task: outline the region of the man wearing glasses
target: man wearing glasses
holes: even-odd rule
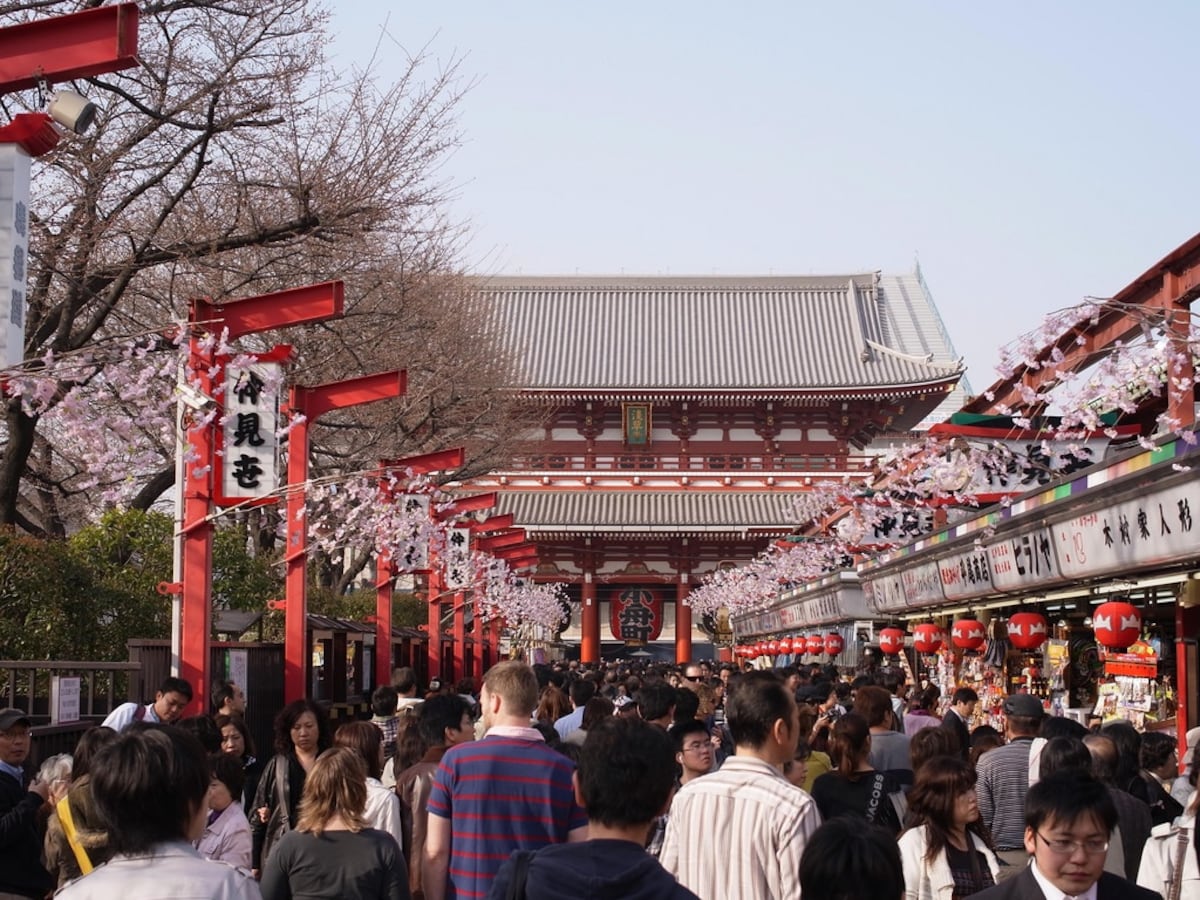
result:
[[[1025,803],[1025,848],[1032,858],[1031,864],[1015,876],[973,896],[973,900],[1124,900],[1152,900],[1161,896],[1103,870],[1110,836],[1117,821],[1116,808],[1105,786],[1094,778],[1075,772],[1061,772],[1040,780],[1028,791]]]

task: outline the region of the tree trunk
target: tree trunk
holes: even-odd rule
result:
[[[0,525],[22,525],[18,510],[21,480],[34,445],[37,419],[25,414],[19,401],[9,401],[6,417],[8,434],[3,454],[0,458]]]

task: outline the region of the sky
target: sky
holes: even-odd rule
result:
[[[464,261],[472,270],[494,274],[836,274],[867,271],[909,272],[918,262],[975,391],[994,381],[999,347],[1038,327],[1045,314],[1118,291],[1200,230],[1195,204],[1200,183],[1200,118],[1191,107],[1200,4],[1183,0],[995,3],[878,0],[715,3],[702,0],[613,0],[609,2],[442,0],[330,0],[334,63],[354,67],[379,47],[380,78],[399,77],[409,55],[425,51],[434,65],[457,59],[468,90],[458,115],[465,142],[441,168],[455,192],[450,215],[470,226]]]

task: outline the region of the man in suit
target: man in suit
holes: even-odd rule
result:
[[[959,741],[960,755],[964,761],[969,759],[970,751],[970,736],[968,722],[973,714],[979,698],[977,692],[969,687],[960,687],[953,693],[950,707],[942,719],[942,727],[952,732]]]
[[[1104,871],[1110,835],[1117,822],[1117,812],[1110,795],[1102,783],[1087,775],[1076,772],[1059,772],[1038,781],[1028,792],[1025,804],[1025,846],[1032,862],[1017,875],[973,896],[977,900],[1153,900],[1161,896]]]

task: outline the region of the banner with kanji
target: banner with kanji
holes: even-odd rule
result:
[[[280,484],[279,441],[279,406],[283,372],[281,357],[290,353],[290,347],[258,355],[248,364],[224,364],[221,397],[223,413],[217,433],[217,452],[215,464],[216,504],[226,506],[273,498]]]

